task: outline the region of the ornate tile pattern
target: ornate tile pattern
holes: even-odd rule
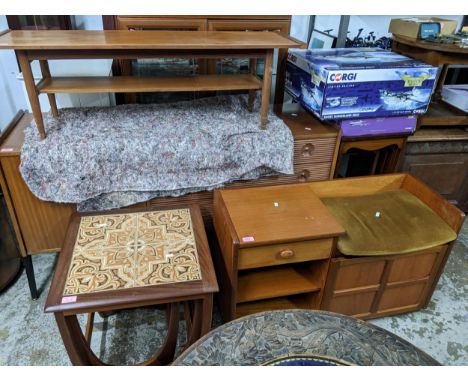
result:
[[[201,280],[200,268],[189,208],[173,210],[105,215],[86,216],[81,219],[63,295],[71,295],[179,282]]]

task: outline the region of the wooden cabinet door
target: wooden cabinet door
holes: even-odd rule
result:
[[[455,204],[464,211],[468,211],[468,154],[464,153],[458,153],[456,154],[435,154],[407,155],[404,159],[402,170],[415,176],[439,193],[451,202]]]
[[[422,309],[427,303],[439,273],[447,249],[446,245],[407,254],[388,256],[354,257],[332,258],[322,301],[321,309],[352,316],[363,319],[368,319]]]
[[[20,157],[1,157],[1,164],[6,183],[8,190],[3,191],[9,193],[14,207],[14,212],[18,221],[21,232],[25,245],[27,253],[31,254],[43,252],[54,252],[60,250],[65,236],[71,214],[76,210],[75,205],[42,201],[33,195],[23,180],[19,171]]]

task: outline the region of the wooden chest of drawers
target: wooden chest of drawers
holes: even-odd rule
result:
[[[241,316],[270,309],[302,308],[319,309],[331,255],[338,235],[342,234],[343,230],[319,199],[310,190],[306,184],[249,188],[229,190],[214,190],[214,225],[219,245],[219,251],[213,255],[220,286],[219,303],[223,320],[228,321]]]

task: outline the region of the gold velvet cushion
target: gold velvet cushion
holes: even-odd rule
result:
[[[398,189],[369,195],[346,197],[327,198],[321,199],[345,229],[346,233],[339,238],[337,246],[341,253],[351,256],[368,256],[402,254],[425,249],[453,241],[457,236],[455,232],[434,212],[414,195],[403,189]]]

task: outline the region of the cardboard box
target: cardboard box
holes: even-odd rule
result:
[[[468,84],[462,84],[458,85],[447,85],[443,86],[442,91],[442,99],[446,102],[455,107],[467,113],[468,113]]]
[[[449,35],[454,33],[457,26],[457,21],[453,20],[444,19],[435,17],[410,17],[412,18],[398,19],[392,19],[389,26],[389,32],[394,34],[413,39],[419,39],[420,33],[421,24],[426,23],[439,23],[441,28],[440,29],[440,33],[443,35]]]
[[[398,116],[424,113],[427,109],[434,86],[438,68],[429,65],[392,52],[374,48],[349,49],[344,48],[331,50],[317,49],[289,49],[286,71],[285,87],[295,100],[323,120]]]
[[[342,131],[342,137],[355,137],[391,135],[395,134],[408,135],[412,134],[416,130],[417,116],[406,116],[404,117],[394,117],[372,118],[347,120],[343,120],[338,123]]]

